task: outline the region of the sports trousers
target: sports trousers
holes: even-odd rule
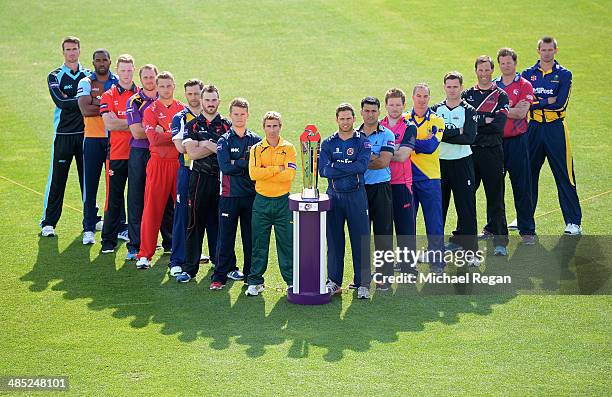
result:
[[[327,212],[326,221],[326,226],[328,246],[327,258],[328,270],[328,279],[341,286],[343,281],[345,250],[345,239],[344,224],[347,223],[352,253],[352,258],[354,275],[353,279],[355,286],[369,287],[371,279],[370,258],[370,223],[368,213],[368,199],[364,187],[354,192],[338,192],[328,189],[328,194],[331,201],[331,209]]]
[[[129,252],[139,252],[141,239],[141,225],[144,207],[147,170],[147,165],[151,155],[148,148],[131,147],[128,163],[128,192],[127,196],[128,208],[128,234],[130,240],[127,245]],[[173,199],[168,199],[161,226],[162,242],[163,247],[167,250],[171,249],[172,229],[172,219]]]
[[[293,233],[292,214],[288,206],[288,194],[277,197],[267,197],[257,193],[253,202],[252,219],[252,238],[253,244],[251,269],[246,281],[250,285],[264,284],[264,274],[267,269],[271,231],[274,226],[277,255],[281,276],[287,285],[291,285],[293,281]]]
[[[177,172],[176,189],[176,197],[173,217],[172,236],[172,252],[170,258],[170,262],[171,266],[182,266],[185,262],[185,252],[186,236],[188,220],[188,207],[189,179],[191,171],[188,167],[180,166]]]
[[[457,227],[449,241],[451,241],[463,247],[463,249],[474,253],[478,250],[477,237],[476,203],[475,192],[475,182],[474,169],[471,155],[459,159],[447,160],[440,159],[443,224],[445,224],[452,193],[457,215]]]
[[[189,194],[188,205],[189,217],[187,229],[186,248],[186,259],[183,267],[183,271],[188,273],[191,277],[195,277],[199,270],[199,266],[203,240],[205,233],[207,235],[208,247],[212,264],[217,264],[218,218],[219,192],[219,183],[218,176],[209,175],[196,171],[192,171],[189,183]]]
[[[174,202],[176,195],[176,181],[179,164],[176,158],[162,158],[153,154],[147,164],[145,193],[144,196],[144,206],[140,230],[141,234],[140,250],[138,254],[138,258],[145,257],[150,260],[155,253],[157,242],[157,237],[159,233],[163,218],[173,214],[168,214],[167,206],[169,199],[172,203],[172,213],[174,206]]]
[[[102,249],[114,249],[117,243],[117,234],[122,231],[121,214],[125,207],[125,199],[124,201],[125,188],[128,176],[128,159],[122,159],[120,160],[106,160],[106,186],[107,186],[105,207],[104,222],[102,233]]]
[[[415,217],[418,212],[420,206],[422,208],[428,242],[428,251],[441,252],[444,246],[444,226],[442,210],[442,204],[441,183],[439,179],[427,179],[414,181],[412,185],[415,211]],[[434,257],[437,259],[443,255],[437,253]]]
[[[238,222],[240,222],[241,237],[244,263],[242,272],[246,278],[251,272],[252,254],[252,217],[254,196],[247,196],[245,197],[220,197],[219,202],[219,232],[218,245],[219,247],[218,258],[212,278],[212,281],[217,281],[226,284],[227,280],[227,273],[238,268],[236,266],[237,261],[235,253],[235,245]]]
[[[366,184],[365,187],[368,203],[368,212],[371,225],[372,224],[374,236],[374,247],[376,251],[383,252],[393,251],[393,211],[392,190],[390,182],[383,182],[375,184]],[[389,276],[393,274],[393,261],[389,261],[383,260],[383,265],[374,271],[384,276]]]
[[[581,224],[582,214],[576,187],[572,154],[567,126],[563,120],[558,120],[548,123],[540,123],[533,120],[529,124],[528,140],[531,163],[531,179],[533,211],[535,212],[538,199],[538,187],[540,171],[545,159],[547,159],[556,183],[559,202],[565,223]]]
[[[486,198],[486,202],[487,210],[486,215],[487,223],[484,229],[490,232],[494,235],[494,245],[499,246],[508,246],[508,233],[504,199],[504,155],[502,145],[498,145],[492,147],[476,146],[472,146],[472,158],[474,166],[475,184],[475,191],[477,191],[481,183],[484,187]]]
[[[397,240],[397,247],[403,252],[405,248],[413,252],[416,248],[416,223],[413,196],[410,188],[405,184],[391,184],[393,211],[393,221],[395,228],[395,232]],[[402,261],[399,265],[401,270],[405,272],[411,267],[417,263],[407,262]]]
[[[41,227],[50,226],[55,227],[61,216],[64,196],[69,172],[73,156],[76,163],[81,193],[83,196],[83,133],[78,133],[74,134],[55,134],[53,141],[48,178],[45,190],[43,209],[40,225]]]
[[[531,172],[528,138],[529,133],[525,133],[514,137],[503,139],[504,164],[506,170],[510,177],[513,193],[514,202],[517,215],[517,224],[520,235],[534,235],[535,231],[534,210],[532,193]]]

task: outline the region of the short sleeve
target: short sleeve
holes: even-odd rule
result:
[[[91,82],[89,78],[84,78],[79,81],[77,91],[76,98],[78,98],[82,96],[87,96],[91,94]]]
[[[100,114],[102,115],[109,112],[114,112],[115,110],[113,104],[112,93],[112,89],[105,91],[101,98],[100,103]]]
[[[138,104],[135,100],[137,94],[129,98],[126,104],[126,121],[129,126],[143,121],[138,108]]]

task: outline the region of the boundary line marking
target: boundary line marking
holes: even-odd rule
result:
[[[20,183],[4,176],[0,174],[0,178],[1,178],[28,191],[43,197],[43,194]],[[63,206],[82,214],[82,210],[76,208],[68,204],[64,203]]]

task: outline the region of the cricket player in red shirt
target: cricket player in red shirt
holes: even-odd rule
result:
[[[178,159],[178,153],[172,141],[171,125],[174,115],[183,110],[185,106],[174,98],[175,83],[173,75],[167,71],[158,74],[156,80],[159,98],[145,110],[143,124],[149,143],[151,157],[147,165],[147,173],[144,200],[144,207],[141,225],[141,242],[136,265],[137,269],[148,269],[150,265],[150,260],[155,252],[158,236],[165,208],[169,198],[176,199],[176,181],[179,164]],[[164,132],[159,132],[159,126]]]

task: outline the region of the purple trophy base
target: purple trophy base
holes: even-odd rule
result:
[[[331,203],[327,195],[322,193],[317,199],[303,199],[299,193],[290,195],[289,200],[289,207],[293,212],[293,286],[287,291],[287,298],[290,303],[305,305],[319,305],[329,303],[331,299],[331,294],[327,292],[325,287],[327,279],[327,270],[326,255],[327,251],[326,240],[326,212],[330,209]]]

